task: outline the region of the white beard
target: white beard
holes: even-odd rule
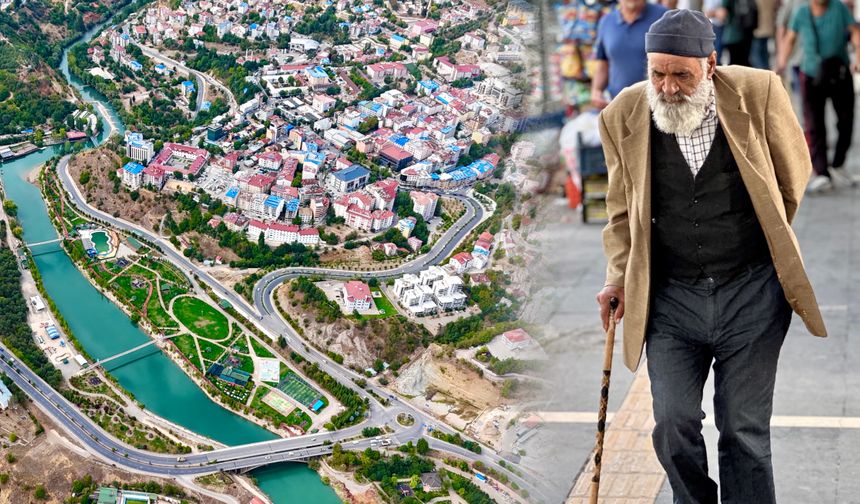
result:
[[[680,92],[667,99],[662,92],[658,92],[650,82],[646,87],[648,101],[656,127],[664,133],[685,136],[690,136],[695,129],[701,125],[707,113],[713,90],[713,81],[704,76],[696,87],[692,95],[687,96]]]

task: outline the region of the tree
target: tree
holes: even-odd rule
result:
[[[14,201],[8,199],[3,202],[3,208],[5,212],[8,216],[15,217],[17,213],[18,208]]]
[[[429,452],[429,445],[428,441],[424,438],[423,437],[418,440],[416,447],[417,453],[420,455],[424,455]]]
[[[81,185],[86,185],[90,180],[91,176],[89,171],[82,171],[79,178],[79,181]]]
[[[44,485],[40,484],[35,487],[34,496],[34,497],[38,499],[43,500],[47,499],[48,495]]]

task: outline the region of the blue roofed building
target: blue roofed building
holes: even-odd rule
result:
[[[0,408],[5,409],[8,407],[12,397],[11,391],[8,388],[1,380],[0,382]]]
[[[143,65],[137,61],[135,60],[131,60],[128,65],[131,69],[133,71],[138,72],[136,71],[141,71],[143,69]]]
[[[129,162],[124,165],[120,171],[120,176],[122,183],[131,189],[136,190],[142,186],[144,165],[136,162]]]
[[[158,63],[160,64],[155,65],[153,69],[157,74],[162,75],[169,75],[170,71],[166,65],[162,63]]]
[[[326,71],[320,66],[315,66],[306,70],[307,74],[309,83],[312,87],[317,88],[322,87],[326,87],[330,84],[330,80],[328,75]]]
[[[224,202],[229,205],[236,206],[237,200],[239,193],[239,188],[234,186],[229,188],[226,192],[224,196]]]
[[[183,96],[187,97],[191,94],[196,90],[194,82],[190,80],[186,80],[181,83],[181,91]]]
[[[439,89],[439,84],[432,80],[422,80],[418,82],[417,91],[418,95],[429,95]]]
[[[398,49],[402,46],[406,44],[407,41],[405,37],[397,34],[392,34],[390,37],[390,46],[396,49]]]
[[[370,175],[370,171],[366,168],[360,165],[354,164],[348,168],[330,174],[327,179],[327,184],[330,190],[336,194],[341,195],[361,189],[368,183]]]
[[[270,219],[278,219],[283,212],[285,202],[283,198],[273,195],[269,195],[263,202],[263,217]]]

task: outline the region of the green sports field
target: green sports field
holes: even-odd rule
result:
[[[293,373],[288,373],[279,384],[277,388],[300,403],[308,407],[323,396]]]

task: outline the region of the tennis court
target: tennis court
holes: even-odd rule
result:
[[[301,404],[310,407],[314,402],[323,396],[319,393],[300,378],[294,374],[288,373],[279,383],[277,388]]]
[[[262,402],[271,407],[284,416],[289,416],[295,407],[290,402],[274,391],[270,391],[262,398]]]

